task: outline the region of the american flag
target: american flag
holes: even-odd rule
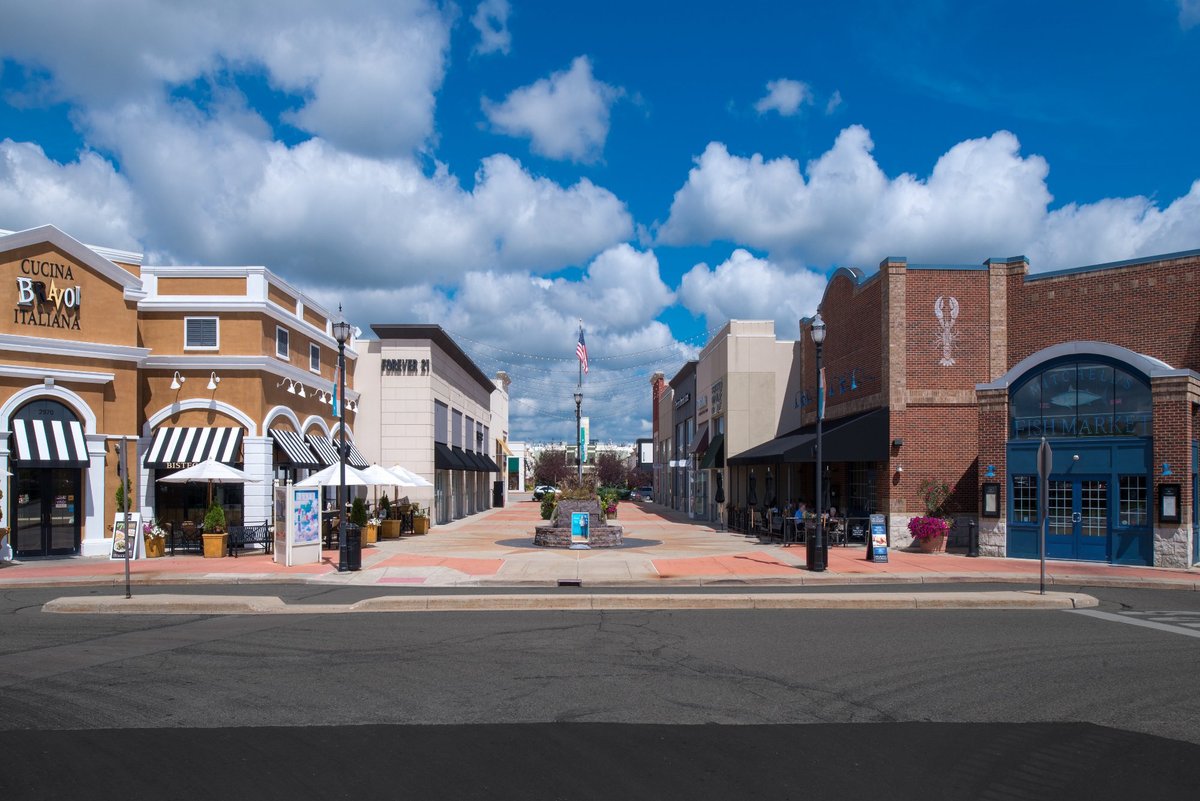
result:
[[[587,349],[584,337],[584,333],[582,329],[580,331],[576,351],[577,356],[581,364],[584,374],[588,373],[588,362]]]

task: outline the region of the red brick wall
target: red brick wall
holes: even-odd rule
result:
[[[830,394],[826,397],[826,420],[832,419],[887,405],[882,395],[885,378],[882,374],[881,281],[876,277],[861,286],[844,273],[839,273],[829,282],[820,310],[826,325],[826,339],[822,355]],[[815,402],[817,383],[814,346],[809,327],[804,327],[801,332],[804,366],[803,388]],[[816,402],[805,407],[803,418],[805,425],[816,421]]]
[[[1200,370],[1200,255],[1121,267],[1032,280],[1016,276],[1010,277],[1008,325],[1009,366],[1050,345],[1073,340],[1094,340],[1112,343],[1162,360],[1173,367]]]
[[[973,390],[977,383],[989,381],[989,303],[988,272],[983,270],[939,270],[915,268],[910,265],[906,274],[907,383],[910,390]],[[944,322],[950,323],[950,297],[958,302],[958,317],[953,322],[950,355],[954,362],[950,367],[941,364],[944,353],[942,327],[935,314],[935,307],[940,296]]]

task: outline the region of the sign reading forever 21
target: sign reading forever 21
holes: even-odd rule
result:
[[[405,376],[430,375],[431,359],[381,359],[381,374],[387,376]]]
[[[75,280],[71,265],[33,259],[23,259],[20,263],[19,270],[21,274],[17,276],[17,303],[14,312],[14,323],[21,325],[80,330],[81,286],[66,283]]]

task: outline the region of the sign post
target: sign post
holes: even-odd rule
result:
[[[1039,536],[1040,582],[1040,594],[1045,595],[1046,532],[1048,523],[1049,479],[1053,464],[1053,453],[1047,439],[1043,436],[1037,452],[1037,464],[1039,484],[1038,495],[1038,506],[1040,515]]]

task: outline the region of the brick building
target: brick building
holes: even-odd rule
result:
[[[856,519],[872,512],[887,513],[893,547],[909,544],[908,521],[924,512],[919,485],[925,479],[941,479],[954,486],[950,509],[957,518],[978,520],[985,555],[1037,556],[1036,450],[1045,434],[1054,453],[1049,500],[1049,557],[1177,567],[1199,561],[1195,508],[1200,396],[1200,251],[1030,275],[1026,258],[992,259],[980,265],[909,265],[904,258],[886,258],[872,276],[844,267],[832,275],[819,309],[826,323],[825,503]],[[729,457],[725,480],[735,488],[757,478],[757,505],[812,501],[817,379],[811,320],[804,321],[774,439]],[[747,494],[734,491],[728,506],[746,505]]]

